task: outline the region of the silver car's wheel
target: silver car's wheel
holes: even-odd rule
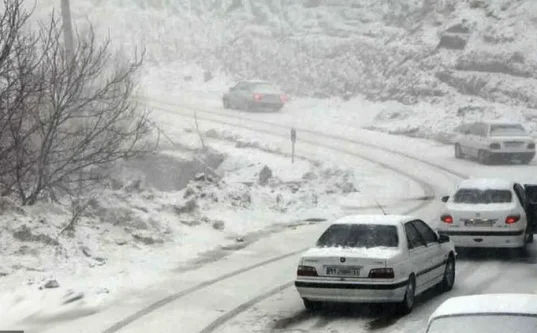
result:
[[[490,164],[490,155],[487,151],[483,150],[479,150],[478,155],[478,159],[479,163],[487,165]]]

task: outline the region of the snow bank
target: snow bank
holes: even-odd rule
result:
[[[112,304],[116,297],[163,280],[172,269],[191,266],[194,259],[203,253],[247,239],[250,233],[262,231],[277,225],[295,224],[305,219],[314,217],[331,219],[346,213],[342,199],[359,204],[380,183],[397,183],[397,179],[381,173],[372,166],[361,166],[359,172],[344,165],[339,166],[298,159],[292,165],[288,156],[278,154],[278,147],[267,143],[262,144],[243,135],[222,131],[206,139],[207,149],[201,151],[198,134],[188,129],[178,129],[172,139],[181,143],[181,148],[163,146],[160,152],[118,165],[108,186],[92,199],[86,214],[77,224],[74,232],[61,232],[70,219],[69,207],[42,203],[29,207],[20,207],[12,202],[2,203],[3,211],[0,238],[3,253],[0,268],[0,329],[41,327],[101,311]],[[395,197],[408,193],[408,185],[391,186]]]

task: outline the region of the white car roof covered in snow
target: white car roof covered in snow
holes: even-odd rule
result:
[[[477,178],[475,179],[468,179],[463,181],[458,185],[458,189],[464,188],[485,189],[503,189],[510,190],[514,187],[514,182],[512,181],[496,178]]]
[[[253,79],[255,80],[246,80],[241,82],[241,83],[256,84],[272,84],[268,81],[262,80],[257,80]]]
[[[438,317],[449,316],[454,316],[468,314],[483,314],[492,313],[515,314],[530,314],[537,315],[537,295],[533,294],[485,294],[481,295],[475,295],[454,297],[447,300],[439,306],[431,316],[429,322]]]
[[[405,222],[417,219],[417,218],[411,216],[401,215],[350,215],[341,218],[333,222],[333,224],[370,224],[393,225],[400,225]]]
[[[488,121],[484,121],[481,123],[492,125],[522,125],[520,122],[507,120],[490,120]]]

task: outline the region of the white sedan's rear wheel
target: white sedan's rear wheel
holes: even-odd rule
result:
[[[307,299],[303,299],[303,301],[305,308],[309,311],[316,311],[321,309],[323,304],[322,302],[316,301],[312,301]]]
[[[410,279],[409,280],[406,289],[404,298],[402,302],[398,304],[397,309],[400,314],[404,315],[409,314],[412,310],[414,305],[415,297],[415,289],[416,285],[414,276],[413,275],[408,278]]]

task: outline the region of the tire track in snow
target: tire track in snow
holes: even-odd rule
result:
[[[136,321],[170,303],[204,288],[211,286],[219,282],[236,276],[267,264],[282,260],[291,256],[301,253],[308,249],[303,249],[274,258],[256,264],[201,283],[188,289],[170,295],[157,301],[127,317],[117,322],[109,328],[105,329],[102,333],[115,333]],[[421,180],[413,175],[398,169],[386,163],[378,161],[363,154],[329,145],[324,145],[317,142],[310,141],[307,143],[317,146],[353,156],[383,167],[407,178],[419,184],[425,192],[427,197],[434,198],[434,191],[432,185]],[[240,305],[212,322],[201,331],[207,333],[211,332],[239,314],[247,310],[252,306],[267,298],[292,286],[294,280],[277,287],[270,291]],[[320,132],[299,128],[302,131],[318,136],[365,146],[389,153],[402,156],[459,177],[465,177],[448,169],[393,150],[384,148],[369,144],[332,135],[328,135]],[[288,137],[275,132],[222,120],[216,120],[198,116],[198,119],[219,123],[275,136]],[[255,121],[241,117],[229,117],[258,123],[262,123],[275,127],[288,129],[287,126],[280,125],[269,122]],[[432,200],[427,200],[422,202],[416,207],[404,214],[409,214],[422,208],[429,204]],[[177,116],[186,116],[172,110],[159,107],[160,110],[172,113]],[[208,114],[214,114],[216,113],[189,107],[189,109]],[[192,114],[185,117],[192,118]],[[175,104],[173,108],[179,108]],[[300,141],[307,142],[305,139]]]
[[[164,306],[187,295],[191,294],[199,290],[210,286],[222,281],[262,266],[285,259],[294,255],[301,253],[308,249],[302,249],[300,250],[289,253],[264,261],[254,265],[243,268],[204,282],[182,291],[169,295],[169,296],[159,300],[116,323],[102,332],[103,333],[113,333],[118,331],[147,315]]]

